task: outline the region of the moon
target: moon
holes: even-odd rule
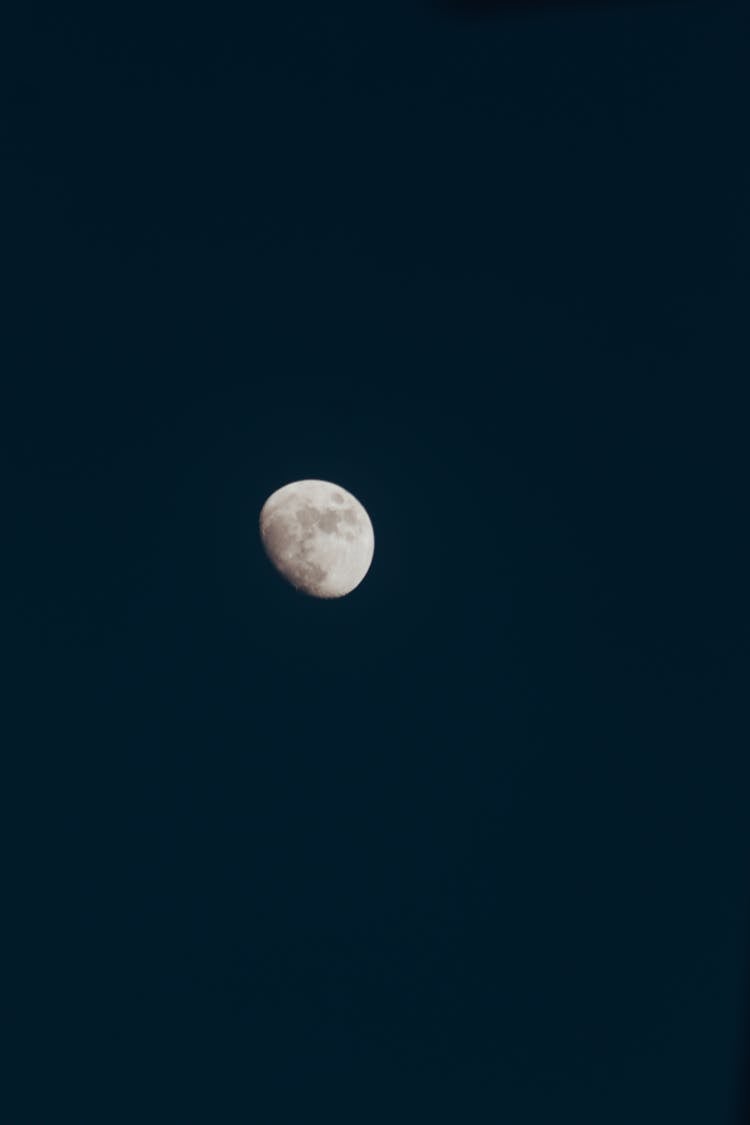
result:
[[[374,532],[368,513],[360,502],[347,490],[331,482],[310,479],[293,482],[283,486],[269,496],[260,512],[260,535],[265,552],[276,570],[295,588],[311,596],[328,599],[342,597],[357,587],[368,572],[374,553]]]

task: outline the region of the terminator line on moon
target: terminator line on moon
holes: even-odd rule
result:
[[[282,486],[267,499],[260,513],[260,534],[266,554],[277,571],[298,590],[318,598],[337,598],[349,593],[360,584],[369,569],[374,554],[374,534],[371,522],[363,505],[348,491],[334,483],[317,480],[302,480]]]

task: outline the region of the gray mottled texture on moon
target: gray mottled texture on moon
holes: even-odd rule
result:
[[[260,515],[260,532],[265,551],[273,565],[297,589],[318,598],[336,598],[349,593],[363,580],[370,566],[374,551],[374,533],[368,514],[360,502],[349,492],[337,485],[319,480],[302,480],[285,485],[267,498]]]

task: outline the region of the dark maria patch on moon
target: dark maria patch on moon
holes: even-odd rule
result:
[[[318,525],[322,532],[332,533],[337,531],[341,517],[340,513],[332,510],[328,510],[321,515],[318,521]]]

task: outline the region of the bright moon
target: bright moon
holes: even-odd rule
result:
[[[273,566],[298,590],[317,598],[337,598],[349,593],[360,584],[370,567],[374,551],[374,533],[367,511],[352,494],[336,484],[318,480],[302,480],[285,485],[267,498],[260,515],[260,533],[264,549]]]

